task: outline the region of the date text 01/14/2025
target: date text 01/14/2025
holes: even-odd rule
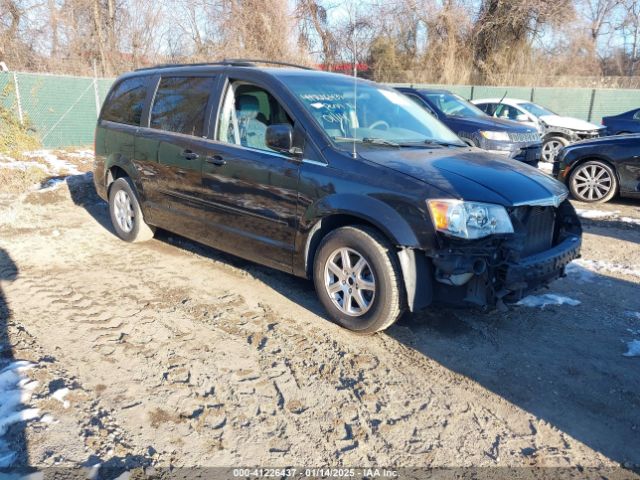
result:
[[[238,478],[265,477],[284,478],[282,477],[322,478],[332,477],[339,478],[398,478],[398,471],[384,468],[365,468],[361,469],[349,468],[238,468],[233,470],[233,476]]]

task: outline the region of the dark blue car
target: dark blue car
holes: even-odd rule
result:
[[[472,104],[461,97],[447,90],[435,89],[423,89],[404,87],[396,88],[425,108],[468,144],[536,166],[541,157],[541,141],[539,133],[535,128],[523,125],[516,122],[491,117]]]
[[[615,116],[611,116],[603,117],[602,123],[607,129],[607,135],[615,135],[631,133],[640,133],[640,108],[636,108],[636,109],[625,112]]]

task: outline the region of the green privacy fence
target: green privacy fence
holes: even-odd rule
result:
[[[10,110],[23,123],[31,128],[40,139],[44,147],[49,148],[68,146],[79,146],[92,144],[97,113],[114,79],[96,79],[88,77],[79,77],[8,72],[0,72],[0,105]],[[0,124],[0,136],[2,127]]]
[[[640,108],[640,90],[624,89],[598,89],[576,88],[536,87],[465,86],[414,84],[393,84],[399,86],[412,86],[416,88],[440,88],[449,90],[467,99],[500,98],[504,96],[532,101],[544,106],[560,115],[571,116],[599,124],[604,116],[615,115],[636,108]]]
[[[6,72],[0,72],[0,105],[11,110],[18,118],[33,129],[46,148],[91,145],[98,111],[114,79]],[[470,99],[507,96],[534,101],[562,115],[569,115],[599,124],[603,116],[614,115],[640,106],[640,90],[616,89],[504,87],[435,85],[414,84],[413,87],[444,88]]]

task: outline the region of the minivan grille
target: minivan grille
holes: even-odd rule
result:
[[[519,143],[528,142],[535,142],[540,140],[540,135],[536,132],[527,132],[523,133],[517,132],[511,132],[508,134],[511,141]]]
[[[526,235],[524,247],[522,253],[523,258],[550,249],[553,245],[555,218],[556,217],[555,208],[550,206],[529,206],[527,207],[520,207],[514,212],[516,216],[522,223],[526,230]]]

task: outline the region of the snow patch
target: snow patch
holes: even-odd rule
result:
[[[85,471],[86,476],[88,480],[94,480],[98,478],[99,471],[101,466],[101,462],[96,464],[84,469]]]
[[[57,423],[57,422],[52,415],[48,414],[46,414],[42,416],[39,421],[46,424],[50,424]]]
[[[636,225],[640,225],[640,219],[638,219],[630,217],[622,216],[624,217],[619,217],[618,220],[626,223],[630,223]]]
[[[0,168],[23,170],[30,168],[38,168],[51,175],[60,177],[78,175],[84,174],[74,164],[59,157],[53,151],[47,150],[37,150],[21,153],[24,157],[32,160],[20,160],[4,155],[0,155]],[[63,153],[67,157],[77,159],[83,161],[89,160],[93,158],[93,153],[87,149]]]
[[[574,260],[565,267],[565,273],[573,277],[576,282],[581,283],[589,283],[595,281],[597,277],[596,273],[588,269]]]
[[[9,158],[10,157],[0,157],[0,168],[12,169],[25,171],[30,168],[38,168],[42,170],[47,173],[51,173],[50,172],[49,168],[41,163],[29,161],[21,161]]]
[[[624,223],[628,223],[636,225],[640,225],[640,219],[631,217],[624,216],[620,216],[620,212],[618,210],[614,211],[607,211],[591,209],[575,209],[578,216],[585,219],[589,219],[593,220],[598,219],[614,219]]]
[[[632,340],[634,341],[627,342],[627,347],[628,351],[624,353],[623,352],[623,356],[628,357],[640,357],[640,340]]]
[[[84,149],[80,149],[82,150],[78,150],[71,152],[67,152],[66,154],[68,157],[81,159],[92,160],[94,157],[94,153],[92,150]]]
[[[10,467],[17,453],[12,451],[9,445],[3,437],[10,426],[17,423],[39,418],[39,410],[34,408],[21,408],[30,401],[33,391],[39,383],[26,376],[25,372],[34,367],[33,363],[25,361],[14,361],[0,370],[0,468]]]
[[[33,188],[39,191],[39,192],[43,192],[55,190],[61,185],[66,182],[68,177],[62,177],[60,178],[54,178],[50,179],[45,183],[41,186],[37,184]]]
[[[120,475],[113,480],[129,480],[129,479],[131,476],[131,472],[127,471],[125,471]]]
[[[70,402],[64,399],[69,392],[69,388],[64,387],[57,390],[52,394],[52,397],[62,403],[65,409],[69,408],[70,404]]]
[[[553,173],[553,163],[540,161],[538,164],[538,169],[541,171],[550,175]]]
[[[26,152],[22,155],[32,158],[41,158],[49,164],[51,171],[60,174],[64,172],[70,175],[78,175],[84,173],[77,169],[77,167],[71,163],[60,158],[52,152],[48,150],[39,150],[31,152]]]
[[[530,307],[539,307],[543,308],[548,305],[562,305],[564,304],[574,306],[581,304],[579,300],[572,299],[564,296],[553,294],[545,294],[541,295],[530,295],[520,300],[516,305]]]
[[[617,264],[599,260],[593,260],[577,259],[572,262],[579,266],[598,273],[604,272],[609,273],[615,273],[630,276],[640,277],[640,267]]]
[[[606,211],[591,209],[576,209],[576,213],[577,213],[579,217],[587,219],[598,219],[607,218],[614,217],[612,218],[618,217],[619,211]]]

